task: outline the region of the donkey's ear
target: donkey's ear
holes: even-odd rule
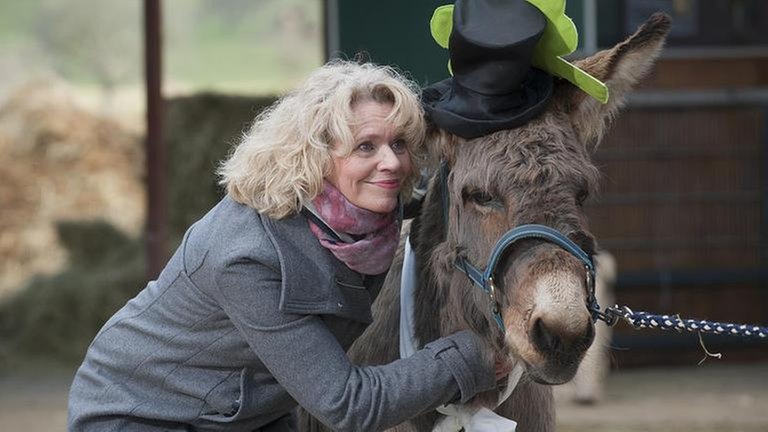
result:
[[[626,95],[639,80],[650,70],[661,50],[671,25],[671,17],[660,12],[652,16],[630,37],[610,49],[599,52],[590,57],[575,62],[576,65],[598,79],[606,83],[609,89],[609,101],[605,104],[601,104],[578,89],[566,83],[567,88],[561,88],[558,97],[562,98],[574,128],[581,141],[590,147],[598,144],[612,119],[624,103]]]

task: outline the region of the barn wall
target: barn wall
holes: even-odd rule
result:
[[[768,120],[768,58],[714,58],[663,58],[642,86],[626,111],[619,116],[595,155],[595,160],[603,173],[602,192],[588,208],[592,228],[602,247],[616,256],[619,272],[616,288],[617,301],[637,309],[663,313],[679,313],[685,317],[763,324],[768,323],[768,311],[766,217]],[[687,363],[702,357],[703,353],[696,336],[632,330],[621,325],[616,329],[614,344],[626,349],[613,352],[617,364]],[[724,352],[727,361],[768,360],[767,344],[706,336],[707,348]]]

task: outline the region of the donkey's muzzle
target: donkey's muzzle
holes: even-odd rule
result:
[[[580,356],[591,344],[595,337],[594,327],[591,322],[585,322],[584,330],[572,331],[568,328],[564,328],[557,322],[549,322],[544,318],[538,318],[533,321],[531,332],[531,338],[536,349],[546,357],[556,357],[569,356],[574,353]]]
[[[585,312],[584,318],[579,320],[578,325],[572,319],[568,321],[549,315],[532,316],[530,321],[529,336],[532,345],[538,353],[539,361],[536,366],[537,371],[532,374],[535,381],[548,384],[559,384],[569,381],[575,374],[579,364],[595,337],[594,324]]]

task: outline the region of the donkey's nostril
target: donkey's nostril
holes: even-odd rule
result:
[[[561,321],[548,321],[546,315],[533,320],[530,336],[533,344],[542,354],[549,355],[570,353],[574,354],[584,352],[591,344],[594,338],[594,328],[591,321],[586,321],[584,326],[578,330],[569,328],[562,325]]]
[[[548,353],[558,351],[562,349],[562,342],[559,336],[550,330],[542,319],[536,319],[533,326],[532,333],[532,339],[534,344],[539,351]]]

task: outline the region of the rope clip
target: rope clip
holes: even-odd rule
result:
[[[608,327],[612,327],[616,325],[620,317],[624,316],[623,315],[620,310],[615,307],[608,307],[603,311],[598,310],[593,310],[593,313],[597,320],[603,320]]]

